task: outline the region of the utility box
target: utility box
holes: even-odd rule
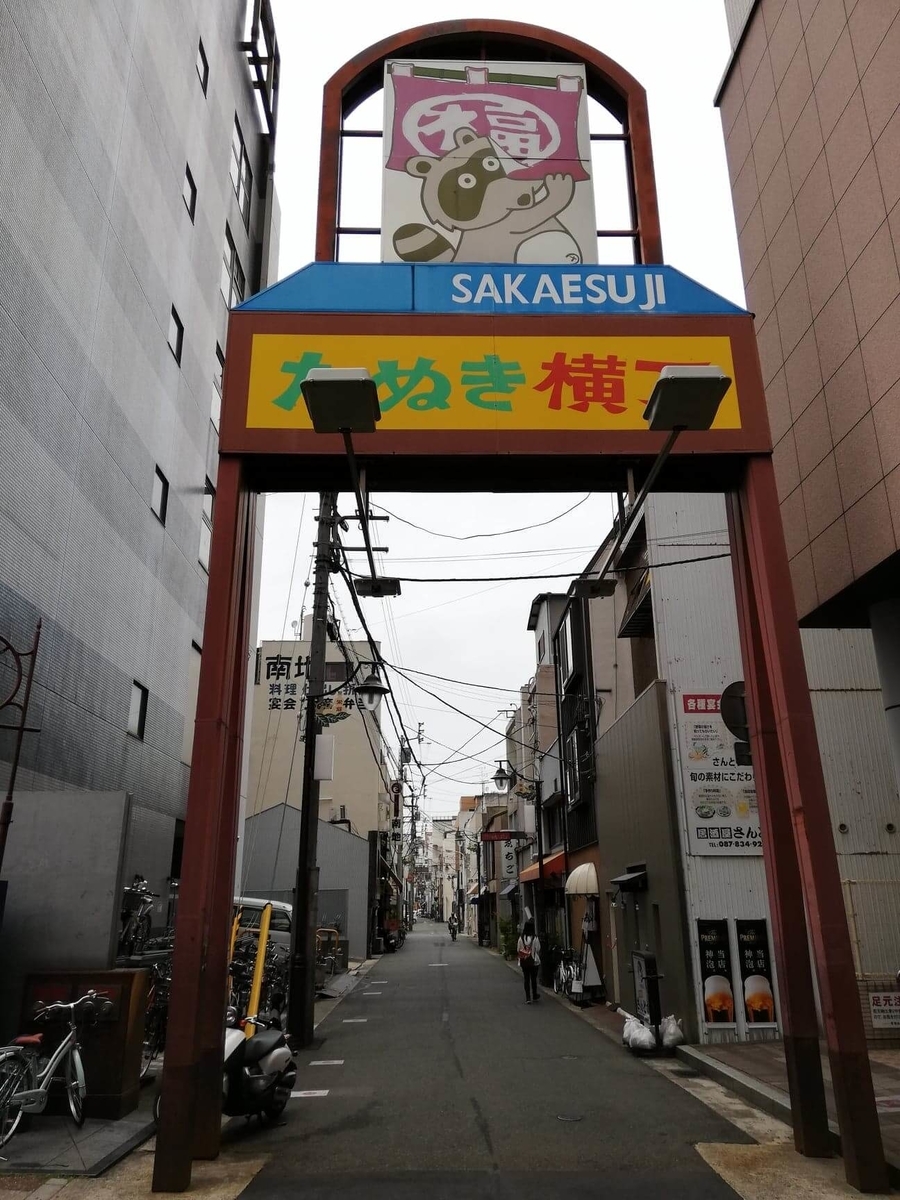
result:
[[[87,1090],[85,1101],[85,1116],[106,1119],[119,1119],[135,1109],[139,1099],[141,1058],[149,975],[145,969],[43,972],[27,975],[23,998],[21,1030],[25,1032],[42,1032],[45,1046],[51,1053],[68,1031],[68,1019],[34,1021],[34,1008],[37,1003],[48,1005],[55,1002],[71,1003],[93,990],[107,995],[98,999],[96,1019],[93,1023],[78,1021],[79,1037]],[[51,1101],[47,1111],[68,1111],[61,1087]],[[101,1009],[108,999],[113,1008],[109,1014],[101,1015]]]

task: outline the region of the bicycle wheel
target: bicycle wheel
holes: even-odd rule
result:
[[[143,953],[146,943],[149,939],[151,928],[151,923],[149,915],[145,914],[140,920],[135,931],[131,954],[136,955]]]
[[[20,1126],[24,1115],[22,1109],[13,1103],[15,1093],[27,1087],[29,1072],[29,1062],[25,1055],[17,1051],[8,1051],[0,1056],[0,1147],[6,1144],[13,1136]]]
[[[161,1026],[161,1015],[157,1008],[152,1008],[147,1014],[144,1040],[142,1044],[142,1052],[140,1078],[144,1079],[160,1052],[164,1044]]]
[[[84,1099],[86,1092],[86,1088],[83,1067],[80,1052],[77,1046],[73,1047],[66,1061],[66,1088],[70,1111],[76,1126],[81,1127],[84,1123]]]

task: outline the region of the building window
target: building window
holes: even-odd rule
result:
[[[578,742],[577,731],[573,730],[568,736],[566,742],[565,763],[564,763],[567,799],[570,806],[577,804],[580,799],[580,783],[578,759]]]
[[[573,674],[572,650],[571,641],[571,614],[567,613],[557,635],[558,647],[558,661],[559,677],[562,690]]]
[[[128,733],[143,741],[145,730],[148,696],[148,689],[134,680],[131,692],[129,715]]]
[[[546,641],[545,634],[542,632],[539,637],[538,646],[538,664],[543,664],[545,655],[546,645]]]
[[[198,43],[198,48],[196,62],[196,68],[204,96],[207,92],[209,75],[209,65],[201,37]]]
[[[166,518],[169,484],[166,478],[157,465],[154,475],[151,504],[151,509],[164,526]]]
[[[232,155],[230,175],[234,190],[239,206],[245,228],[249,228],[252,184],[252,175],[249,158],[238,120],[235,116],[232,144]]]
[[[176,362],[180,365],[182,358],[184,327],[176,309],[173,304],[171,308],[168,332],[168,343]]]
[[[214,367],[214,386],[211,401],[211,422],[218,432],[221,415],[221,411],[225,357],[220,345],[216,343],[216,359]]]
[[[195,218],[197,190],[189,165],[186,164],[183,186],[183,200],[189,216],[193,224]]]
[[[245,278],[239,259],[236,247],[229,228],[226,223],[226,238],[223,261],[220,289],[228,309],[233,308],[244,300]]]
[[[215,497],[215,489],[208,477],[205,482],[200,536],[199,562],[208,572]]]

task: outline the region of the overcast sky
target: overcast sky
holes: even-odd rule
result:
[[[423,533],[397,520],[373,526],[376,541],[391,551],[378,557],[382,574],[467,579],[459,584],[407,583],[400,597],[391,601],[363,600],[367,619],[389,663],[466,682],[467,687],[419,676],[421,684],[467,714],[501,730],[505,719],[497,713],[515,701],[517,689],[534,674],[534,641],[526,626],[531,601],[537,592],[567,589],[567,578],[479,585],[478,577],[579,571],[610,527],[610,497],[595,493],[562,519],[525,533],[460,541],[447,536],[503,531],[548,521],[583,499],[585,495],[533,495],[530,480],[523,479],[523,495],[372,495],[373,502],[434,533]],[[550,26],[597,47],[629,71],[647,88],[666,262],[739,304],[744,301],[720,118],[712,101],[730,55],[723,0],[557,1],[551,6],[531,0],[481,2],[478,16]],[[339,7],[273,0],[282,65],[276,173],[282,215],[279,275],[284,277],[313,259],[322,88],[343,63],[381,38],[420,24],[473,16],[470,7],[447,0],[429,0],[428,6],[396,0],[385,6],[346,0]],[[438,699],[395,676],[395,694],[411,736],[423,721],[426,743],[415,748],[423,764],[438,764],[471,737],[462,753],[477,758],[441,766],[429,776],[424,807],[434,815],[455,813],[459,795],[478,791],[495,768],[498,737],[445,707]],[[291,622],[300,618],[309,573],[315,497],[285,495],[268,497],[259,638],[291,637]],[[359,635],[354,612],[341,584],[336,590],[349,632]],[[347,496],[340,500],[345,513],[354,509]]]

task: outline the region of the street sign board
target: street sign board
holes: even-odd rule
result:
[[[481,832],[481,838],[482,842],[517,840],[529,840],[532,835],[524,831],[514,830],[489,830]]]

